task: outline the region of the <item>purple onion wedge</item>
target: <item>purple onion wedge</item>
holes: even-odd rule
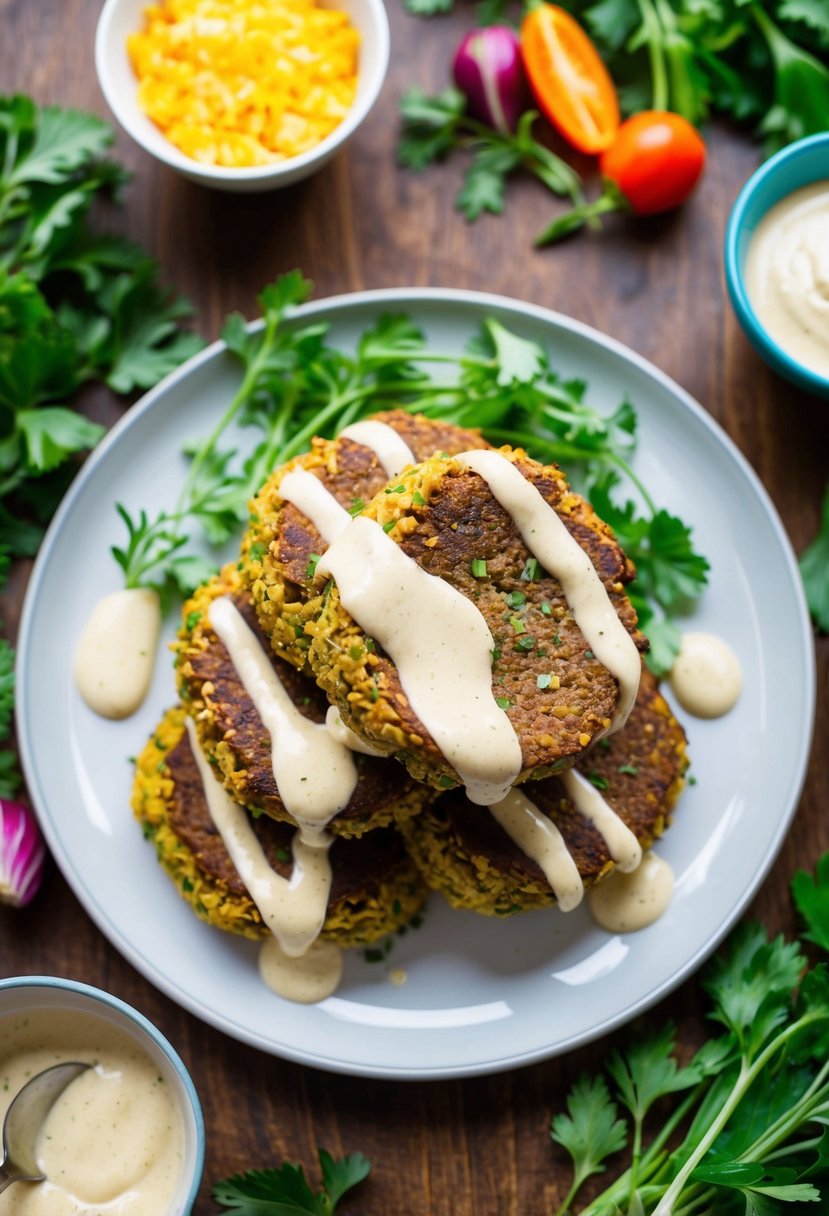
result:
[[[514,30],[506,26],[488,26],[471,32],[464,37],[455,54],[453,72],[456,84],[467,97],[469,114],[503,134],[508,134],[514,130],[521,115],[527,107],[528,94],[521,57],[519,40]]]
[[[46,852],[44,843],[33,813],[21,804],[0,799],[0,904],[20,907],[28,903],[34,896],[41,882]]]

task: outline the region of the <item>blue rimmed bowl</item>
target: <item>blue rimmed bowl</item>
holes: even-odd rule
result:
[[[829,131],[805,138],[787,146],[762,165],[745,184],[734,205],[727,226],[725,246],[725,275],[730,298],[738,319],[747,337],[762,358],[779,374],[802,389],[829,398],[829,377],[806,367],[779,345],[758,318],[745,287],[745,271],[748,250],[759,223],[773,206],[797,190],[820,181],[829,181]]]
[[[0,980],[0,1019],[27,1013],[68,1011],[93,1022],[102,1021],[114,1026],[135,1042],[155,1064],[173,1096],[181,1118],[183,1131],[183,1161],[177,1189],[168,1210],[156,1216],[189,1216],[197,1195],[204,1167],[205,1143],[204,1124],[200,1102],[193,1082],[182,1060],[169,1042],[145,1016],[120,999],[104,991],[71,979],[42,976],[20,976]]]

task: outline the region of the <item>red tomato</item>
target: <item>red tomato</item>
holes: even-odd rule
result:
[[[522,54],[527,75],[538,106],[550,121],[571,144],[582,152],[593,154],[601,152],[611,145],[619,127],[620,117],[616,91],[611,78],[592,41],[574,18],[564,10],[554,5],[543,3],[529,11],[522,24],[520,35]]]
[[[684,202],[695,186],[704,168],[706,152],[705,145],[697,130],[684,118],[674,113],[663,111],[643,111],[626,120],[620,127],[613,143],[602,155],[599,162],[602,175],[617,186],[635,214],[647,215],[669,210]]]

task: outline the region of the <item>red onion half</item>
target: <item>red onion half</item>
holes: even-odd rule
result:
[[[0,903],[16,907],[24,906],[33,898],[41,882],[46,852],[44,843],[33,813],[23,805],[0,799]]]
[[[519,118],[527,107],[527,90],[518,37],[514,30],[506,26],[489,26],[471,32],[464,37],[455,54],[453,72],[456,84],[467,96],[469,114],[503,134],[508,134],[514,130]]]

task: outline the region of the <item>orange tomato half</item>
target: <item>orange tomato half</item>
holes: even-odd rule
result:
[[[529,11],[522,24],[520,36],[523,60],[533,93],[540,109],[567,141],[580,151],[591,154],[602,153],[613,142],[620,123],[618,100],[614,84],[593,43],[578,22],[564,10],[554,5],[543,3]]]

